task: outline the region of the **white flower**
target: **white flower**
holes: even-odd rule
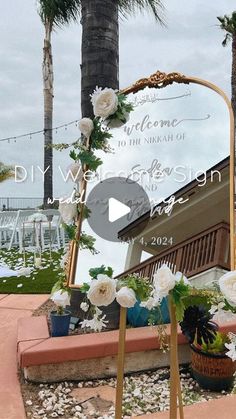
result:
[[[231,305],[236,305],[236,271],[232,271],[225,274],[220,278],[219,283],[220,289],[222,293]]]
[[[106,315],[100,316],[102,315],[102,311],[96,307],[95,306],[95,311],[93,319],[89,320],[86,319],[79,324],[81,324],[81,328],[89,328],[95,331],[96,332],[101,332],[102,328],[105,327],[108,322],[106,319],[105,321]]]
[[[89,118],[82,118],[79,123],[79,128],[81,132],[87,139],[91,137],[90,136],[94,128],[94,126],[93,121]]]
[[[23,287],[23,284],[19,284],[18,283],[17,288],[19,288]]]
[[[59,290],[55,292],[54,292],[52,296],[51,295],[51,300],[58,306],[65,308],[68,305],[70,305],[70,297],[68,292],[63,290]]]
[[[148,300],[144,301],[143,300],[140,304],[141,307],[148,309],[146,310],[151,310],[156,307],[160,305],[161,302],[159,297],[158,296],[154,294],[154,295],[148,298]]]
[[[220,311],[224,308],[225,304],[224,302],[221,302],[216,305],[212,305],[210,311],[209,309],[209,313],[213,315]]]
[[[96,318],[89,320],[86,319],[81,322],[80,321],[81,328],[89,328],[95,331],[96,332],[101,332],[102,329],[106,327],[106,323],[108,322],[104,320],[106,316],[104,316],[100,319]]]
[[[167,296],[168,296],[169,292],[175,287],[176,282],[175,277],[170,269],[165,265],[164,265],[159,269],[157,271],[153,277],[153,284],[156,292],[159,298],[161,299]]]
[[[233,360],[231,361],[236,361],[236,347],[235,343],[228,343],[230,344],[225,343],[225,347],[230,350],[227,352],[226,353],[227,356]]]
[[[74,162],[76,163],[72,163],[69,167],[68,165],[67,171],[68,175],[67,177],[67,181],[70,179],[72,179],[73,182],[78,183],[83,179],[83,172],[82,167],[80,162]]]
[[[23,267],[24,268],[20,268],[17,272],[17,276],[30,276],[31,272],[31,268]]]
[[[105,119],[112,115],[117,111],[118,107],[118,99],[117,95],[114,90],[110,88],[106,88],[102,90],[101,88],[97,88],[91,96],[91,100],[93,105],[94,115]]]
[[[130,308],[134,306],[137,300],[136,297],[135,292],[131,289],[126,286],[124,287],[122,287],[116,294],[116,299],[118,303],[121,306],[126,308]]]
[[[185,285],[189,285],[189,281],[187,277],[182,274],[184,273],[182,273],[178,271],[179,272],[176,272],[175,276],[175,280],[176,282],[180,282],[181,280],[182,278],[183,280]]]
[[[111,304],[114,300],[116,295],[116,281],[113,279],[107,276],[108,275],[99,274],[96,279],[92,280],[90,286],[90,288],[87,294],[87,296],[91,303],[96,306],[107,306]]]
[[[82,311],[87,312],[89,308],[89,304],[85,302],[82,302],[80,305],[80,309],[81,307]]]
[[[74,220],[77,216],[77,205],[76,203],[68,202],[60,202],[59,205],[59,210],[63,221],[67,224],[72,224]]]

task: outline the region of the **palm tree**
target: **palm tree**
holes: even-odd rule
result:
[[[162,22],[161,14],[163,9],[161,0],[132,0],[128,1],[124,0],[38,0],[39,12],[45,31],[43,54],[43,67],[44,103],[44,169],[45,173],[44,182],[44,207],[48,206],[48,198],[53,198],[53,152],[52,148],[53,138],[53,96],[54,98],[52,47],[51,42],[52,33],[55,28],[59,28],[73,20],[77,20],[78,14],[81,14],[82,34],[82,59],[81,70],[82,74],[81,87],[81,104],[83,116],[92,116],[92,107],[89,96],[93,91],[97,84],[102,87],[108,86],[118,90],[119,84],[119,14],[126,16],[133,13],[137,10],[150,9],[157,21]]]
[[[53,71],[52,46],[51,43],[52,33],[54,29],[59,28],[68,23],[72,20],[76,20],[80,9],[80,3],[76,0],[38,0],[38,12],[44,26],[45,32],[43,54],[43,63],[42,67],[43,75],[44,99],[44,169],[45,173],[44,182],[44,207],[48,207],[48,198],[53,198],[53,152],[52,148],[53,138],[53,134],[52,130],[53,126],[53,102],[54,94]]]
[[[81,71],[82,75],[81,84],[81,104],[83,116],[92,116],[92,108],[89,96],[97,85],[101,87],[110,87],[115,89],[119,89],[119,15],[125,17],[134,13],[138,10],[150,10],[159,23],[163,23],[162,17],[163,7],[160,0],[88,0],[81,0],[82,48],[82,60]]]
[[[235,117],[236,117],[236,11],[234,11],[231,16],[224,15],[223,17],[217,17],[217,18],[220,23],[220,28],[225,32],[225,37],[222,43],[224,47],[228,44],[229,41],[232,41],[232,70],[231,77],[232,99],[232,105]],[[235,122],[236,124],[236,120],[235,118]]]
[[[14,177],[15,176],[14,167],[8,165],[4,165],[1,161],[0,164],[0,183],[4,181]]]

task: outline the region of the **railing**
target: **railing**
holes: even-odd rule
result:
[[[230,234],[229,225],[225,223],[220,223],[191,238],[156,255],[152,257],[119,275],[117,278],[132,273],[136,273],[142,276],[151,278],[155,272],[162,264],[167,263],[170,265],[175,266],[177,271],[183,272],[187,277],[191,277],[197,274],[217,266],[230,271]]]
[[[5,210],[9,210],[30,209],[35,209],[39,207],[43,204],[43,198],[39,198],[9,197],[1,197],[0,200],[0,211]]]

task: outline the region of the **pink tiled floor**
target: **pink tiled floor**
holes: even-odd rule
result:
[[[16,343],[17,323],[18,319],[22,317],[30,316],[33,310],[40,306],[49,297],[46,295],[6,295],[0,294],[0,373],[0,419],[25,419],[25,414],[20,387],[17,375]]]
[[[184,409],[184,419],[236,419],[236,394],[231,396],[225,396],[221,398],[205,402],[195,404],[190,406],[186,406]],[[132,419],[169,419],[169,412],[162,412],[164,413],[160,413],[138,416]]]

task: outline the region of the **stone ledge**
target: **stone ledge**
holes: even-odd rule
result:
[[[23,368],[25,380],[26,379],[32,382],[46,383],[64,381],[82,381],[115,377],[117,373],[117,355],[100,358],[97,358],[82,360],[62,362],[58,364],[49,364],[30,366]],[[124,370],[125,374],[157,369],[169,365],[169,353],[164,353],[160,349],[126,353]],[[181,364],[188,363],[190,362],[190,350],[188,344],[183,344],[179,352],[179,360]]]
[[[84,380],[96,378],[112,377],[116,375],[116,368],[119,330],[104,332],[53,338],[49,336],[47,321],[45,316],[20,319],[18,327],[18,360],[20,367],[24,369],[25,378],[34,381],[48,382],[68,380]],[[130,373],[168,366],[169,364],[169,354],[162,354],[157,336],[157,332],[155,327],[144,327],[140,328],[127,329],[126,334],[126,359],[125,372]],[[179,328],[178,333],[179,355],[180,363],[187,363],[190,359],[190,351],[186,341]],[[220,330],[225,332],[236,331],[236,319],[221,326]],[[167,334],[170,335],[170,325],[167,325]]]
[[[34,317],[27,319],[22,319],[19,325],[18,342],[18,351],[21,367],[36,365],[53,364],[69,361],[75,361],[88,359],[101,358],[108,356],[117,355],[119,331],[118,330],[99,333],[94,333],[55,338],[49,337],[49,332],[45,330],[46,319],[45,315],[40,317]],[[161,348],[157,336],[157,332],[155,327],[143,327],[137,328],[127,329],[126,336],[126,353],[135,352],[142,352],[148,350],[153,350]],[[179,344],[187,343],[184,337],[179,330],[178,337]],[[167,334],[171,333],[169,324],[167,327]],[[41,339],[40,342],[33,342]],[[37,329],[39,330],[38,336]]]

